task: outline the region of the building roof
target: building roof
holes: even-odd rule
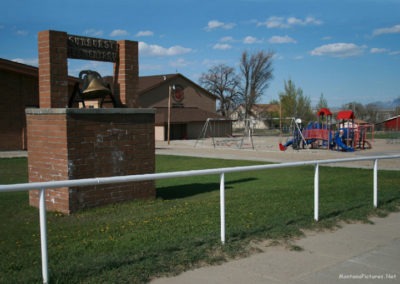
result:
[[[391,117],[387,119],[377,123],[375,124],[382,124],[393,120],[400,119],[400,115],[396,115],[396,116]]]
[[[177,74],[164,74],[148,76],[140,76],[139,78],[138,89],[139,96],[147,92],[164,84],[168,84],[178,78],[181,78],[187,81],[194,86],[199,89],[200,89],[206,94],[212,97],[217,98],[216,96],[203,88],[186,77],[179,73],[175,73]]]
[[[266,112],[279,112],[279,105],[277,104],[254,104],[252,108],[252,111],[259,113]]]
[[[18,73],[21,73],[32,76],[38,76],[38,69],[39,68],[28,65],[9,60],[4,59],[0,58],[0,69],[1,69]]]
[[[28,65],[13,61],[1,58],[0,59],[0,70],[5,70],[21,74],[37,77],[39,76],[38,71],[38,67]],[[71,82],[75,82],[79,79],[77,78],[72,76],[68,76],[68,80]]]
[[[253,104],[251,110],[252,114],[259,114],[265,112],[271,113],[272,112],[279,112],[280,109],[279,104]],[[237,110],[242,108],[243,110],[244,106],[243,104],[242,104],[238,106]]]
[[[138,88],[139,93],[143,93],[154,88],[163,84],[166,82],[171,81],[171,78],[175,78],[177,74],[164,74],[166,75],[161,75],[143,76],[139,77],[139,81]]]

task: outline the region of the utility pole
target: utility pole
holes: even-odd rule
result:
[[[175,91],[175,85],[169,86],[168,104],[168,120],[167,133],[167,137],[168,145],[170,145],[170,131],[171,125],[170,127],[171,121],[171,99],[172,91]]]

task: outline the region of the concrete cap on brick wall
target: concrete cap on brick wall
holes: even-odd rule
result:
[[[25,110],[26,114],[35,115],[58,114],[108,114],[106,115],[113,114],[154,114],[157,110],[153,108],[98,108],[88,109],[66,108],[28,108]]]

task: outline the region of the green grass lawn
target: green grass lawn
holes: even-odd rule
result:
[[[372,170],[324,167],[320,167],[320,222],[313,222],[313,167],[292,168],[229,174],[225,174],[226,188],[226,245],[220,245],[219,202],[219,176],[215,175],[157,181],[157,199],[149,201],[133,201],[80,212],[70,216],[54,213],[47,213],[49,266],[51,283],[144,283],[158,276],[175,274],[187,269],[206,264],[220,263],[230,258],[246,255],[251,250],[248,242],[263,239],[287,239],[301,234],[301,228],[313,229],[335,226],[339,220],[356,220],[367,221],[370,215],[384,215],[391,211],[397,211],[400,204],[400,171],[379,171],[379,209],[373,209],[372,182]],[[41,283],[41,265],[38,209],[28,206],[28,192],[0,193],[0,283]],[[174,156],[157,156],[156,165],[158,172],[251,165],[260,164],[259,162],[195,158]],[[0,184],[27,182],[27,161],[23,158],[13,159],[0,159]]]

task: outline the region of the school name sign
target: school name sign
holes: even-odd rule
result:
[[[73,35],[68,35],[68,46],[67,44],[68,52],[68,58],[100,61],[111,62],[116,62],[118,59],[118,45],[117,41],[96,38],[79,36]]]

